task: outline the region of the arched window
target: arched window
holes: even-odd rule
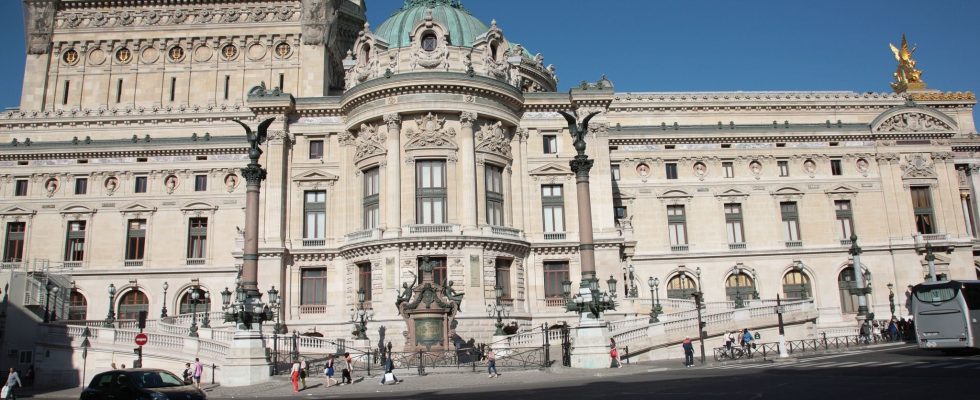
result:
[[[361,66],[365,66],[370,64],[370,58],[371,48],[369,44],[365,43],[362,47],[358,55],[358,60]]]
[[[427,32],[422,36],[421,46],[423,50],[431,52],[436,50],[438,42],[435,34],[431,32]]]
[[[802,271],[794,270],[785,274],[783,278],[783,294],[785,299],[809,299],[812,295],[811,284],[809,279]]]
[[[133,290],[124,294],[121,299],[118,306],[117,318],[121,320],[134,320],[138,318],[140,311],[148,311],[149,302],[145,294],[138,290]]]
[[[857,284],[855,280],[855,272],[853,267],[847,267],[841,271],[838,277],[838,284],[840,295],[841,309],[843,313],[856,313],[858,310],[858,295],[853,290],[857,288]],[[870,275],[865,269],[865,279],[866,283]]]
[[[87,300],[81,293],[76,290],[72,290],[70,293],[69,304],[69,312],[68,319],[78,321],[87,320]]]
[[[199,296],[196,305],[192,305],[193,301],[191,294],[193,290],[188,290],[180,297],[179,304],[179,314],[189,314],[193,312],[202,312],[209,311],[211,307],[211,299],[204,295],[208,292],[202,288],[197,288]]]
[[[755,283],[749,275],[743,272],[738,272],[740,273],[730,275],[726,281],[726,296],[729,301],[734,301],[738,298],[745,300],[754,299],[756,295]]]
[[[691,295],[697,291],[697,287],[693,279],[685,275],[676,275],[668,281],[667,288],[667,297],[669,298],[693,300]]]

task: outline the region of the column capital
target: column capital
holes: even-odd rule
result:
[[[400,129],[402,119],[399,113],[391,113],[383,115],[383,119],[389,130],[390,129]]]
[[[460,120],[463,128],[472,128],[473,124],[474,124],[478,117],[478,113],[465,111],[460,114]]]

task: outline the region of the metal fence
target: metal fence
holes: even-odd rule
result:
[[[416,375],[423,376],[431,373],[454,372],[470,372],[485,371],[487,367],[486,354],[477,348],[437,351],[392,352],[388,354],[383,354],[377,351],[360,352],[350,350],[353,370],[359,373],[365,373],[369,376],[382,373],[385,362],[384,356],[391,356],[395,375]],[[549,350],[546,346],[529,348],[513,348],[496,354],[496,369],[503,371],[511,370],[513,371],[545,368],[551,365],[548,354]],[[273,352],[274,372],[279,375],[288,375],[295,356],[302,357],[306,361],[308,376],[323,376],[330,354],[294,353],[290,347]],[[333,355],[338,358],[342,357],[342,353]],[[340,364],[335,357],[335,367]]]
[[[856,335],[852,336],[826,337],[821,338],[790,341],[785,341],[787,354],[793,354],[811,351],[831,350],[855,347],[873,344],[898,342],[902,340],[892,340],[888,338],[875,336],[863,337]],[[721,362],[742,359],[749,359],[759,357],[765,360],[773,356],[779,356],[779,342],[761,343],[746,346],[725,346],[713,348],[714,359]]]

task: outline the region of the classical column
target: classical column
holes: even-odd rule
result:
[[[384,121],[387,127],[387,148],[385,172],[385,194],[382,201],[385,205],[385,230],[383,234],[385,238],[399,236],[401,227],[401,191],[400,144],[401,116],[396,113],[384,115]]]
[[[460,164],[463,169],[460,181],[461,187],[459,192],[462,196],[460,210],[462,214],[462,229],[464,233],[477,229],[477,213],[479,208],[477,204],[477,197],[475,151],[473,126],[477,118],[477,114],[472,112],[462,112],[460,118],[461,127],[462,129],[460,139]]]
[[[246,201],[245,210],[246,214],[243,256],[242,287],[249,297],[260,296],[257,285],[258,261],[259,202],[261,182],[266,179],[267,173],[257,161],[262,152],[256,146],[249,153],[251,161],[246,167],[241,170],[243,176],[246,180]]]
[[[581,258],[581,270],[583,282],[596,279],[594,247],[591,206],[589,174],[594,162],[585,155],[577,155],[570,163],[570,167],[575,174],[576,180],[578,211],[579,250]]]

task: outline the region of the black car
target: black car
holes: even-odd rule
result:
[[[165,370],[153,369],[126,369],[124,370],[114,370],[98,374],[92,380],[88,387],[81,393],[80,400],[206,400],[206,393],[192,385],[188,385],[175,375]]]

